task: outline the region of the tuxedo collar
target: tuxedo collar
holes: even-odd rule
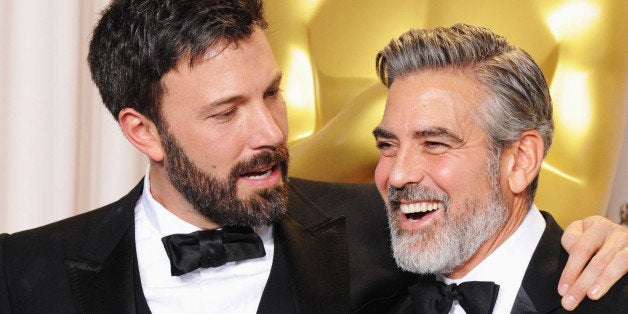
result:
[[[541,212],[546,222],[546,227],[537,247],[534,252],[525,274],[520,292],[515,303],[523,301],[520,297],[522,295],[527,295],[538,312],[545,313],[561,308],[561,298],[557,291],[557,285],[568,256],[562,247],[560,241],[563,231],[551,215],[546,212]]]
[[[119,313],[136,313],[136,294],[135,283],[140,280],[134,269],[136,262],[134,231],[134,207],[142,191],[142,181],[131,192],[116,202],[102,209],[105,213],[100,223],[92,229],[90,233],[85,235],[82,247],[75,256],[68,256],[65,261],[70,280],[70,284],[75,303],[79,312],[94,313],[98,312]],[[137,291],[141,297],[141,291]],[[145,303],[144,299],[139,301]]]
[[[283,241],[284,252],[294,291],[295,301],[298,309],[314,312],[348,312],[350,303],[350,287],[348,249],[345,227],[345,220],[343,216],[332,217],[306,197],[298,187],[288,184],[289,194],[288,214],[282,221],[276,224],[276,241]],[[76,256],[68,256],[65,262],[70,278],[70,284],[77,308],[82,312],[136,313],[145,303],[141,292],[136,296],[135,285],[140,279],[133,270],[136,262],[134,231],[134,208],[142,192],[143,182],[140,182],[131,192],[116,202],[102,209],[107,212],[99,225],[86,235],[82,248]]]
[[[288,215],[276,227],[276,241],[283,241],[287,263],[292,279],[297,307],[312,312],[348,312],[350,303],[350,293],[348,249],[345,227],[345,220],[343,216],[332,217],[314,203],[296,186],[288,183],[289,193]]]

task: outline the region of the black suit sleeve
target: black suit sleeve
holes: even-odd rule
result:
[[[11,313],[9,298],[7,285],[5,272],[4,259],[4,244],[5,240],[8,236],[8,234],[0,234],[0,314],[7,314]]]

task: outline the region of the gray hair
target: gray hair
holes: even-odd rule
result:
[[[553,132],[552,104],[548,86],[541,70],[529,54],[507,42],[505,38],[494,33],[486,28],[462,24],[457,24],[448,28],[441,27],[433,29],[412,29],[393,40],[376,55],[376,68],[379,78],[388,89],[397,77],[404,77],[425,70],[444,68],[453,68],[468,69],[488,92],[489,96],[485,104],[478,109],[478,121],[485,131],[489,139],[489,149],[495,154],[499,155],[501,150],[520,137],[522,133],[528,130],[537,130],[541,135],[545,144],[544,157],[551,145]],[[533,200],[538,183],[538,175],[527,189],[528,202]]]

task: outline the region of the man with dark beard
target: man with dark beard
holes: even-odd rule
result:
[[[410,30],[388,44],[377,56],[377,69],[381,80],[389,89],[383,120],[374,131],[381,156],[375,174],[377,187],[386,204],[395,260],[402,269],[421,275],[417,284],[408,288],[408,293],[389,311],[409,313],[544,313],[565,311],[561,306],[561,297],[556,289],[567,254],[561,247],[562,230],[548,213],[541,213],[533,203],[542,162],[551,144],[554,127],[549,89],[540,68],[526,52],[511,45],[505,39],[484,28],[460,24],[451,27],[426,30]],[[625,276],[597,303],[587,299],[575,310],[584,313],[624,313],[628,307],[628,280]],[[574,299],[562,299],[564,307],[572,311]]]
[[[388,300],[407,285],[412,276],[397,269],[390,254],[383,206],[374,186],[322,183],[287,178],[286,107],[279,91],[281,75],[262,29],[266,27],[259,0],[116,0],[106,9],[93,34],[88,59],[92,75],[104,101],[130,143],[149,158],[150,164],[144,179],[128,195],[108,206],[46,226],[10,235],[0,235],[0,313],[24,313],[345,313],[362,308],[369,299]],[[388,307],[388,302],[378,302],[377,312]]]
[[[282,75],[263,32],[267,25],[260,0],[114,0],[104,11],[92,37],[87,61],[104,103],[118,122],[127,140],[150,159],[145,178],[130,193],[111,205],[46,226],[10,235],[0,235],[0,313],[346,313],[373,298],[388,298],[412,279],[397,268],[388,253],[389,243],[381,201],[373,185],[329,184],[287,178],[287,109],[279,90]]]

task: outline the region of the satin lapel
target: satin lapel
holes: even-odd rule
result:
[[[512,309],[510,314],[523,314],[538,313],[534,304],[528,295],[523,287],[520,287],[516,296],[516,298]]]
[[[98,226],[90,234],[86,235],[83,249],[78,255],[68,257],[65,262],[69,275],[71,288],[76,306],[80,313],[136,313],[134,281],[140,278],[135,278],[133,265],[136,257],[134,235],[134,210],[135,204],[142,190],[142,181],[133,191],[116,203],[112,204],[113,207]]]
[[[272,266],[269,278],[264,289],[260,303],[258,307],[257,314],[274,314],[293,313],[297,312],[296,299],[294,296],[294,289],[291,275],[285,255],[285,244],[283,238],[277,235],[275,228],[274,241],[274,253]]]
[[[561,308],[560,302],[561,298],[557,291],[558,282],[567,259],[567,254],[562,248],[560,240],[563,232],[552,216],[545,212],[542,213],[546,221],[546,227],[537,247],[534,252],[525,274],[522,284],[522,288],[534,305],[539,313],[548,313]]]
[[[344,217],[331,217],[313,203],[297,188],[289,185],[289,200],[288,217],[277,225],[277,235],[285,244],[285,254],[291,274],[298,310],[302,313],[344,313],[349,312],[350,302],[350,292],[348,250]]]

